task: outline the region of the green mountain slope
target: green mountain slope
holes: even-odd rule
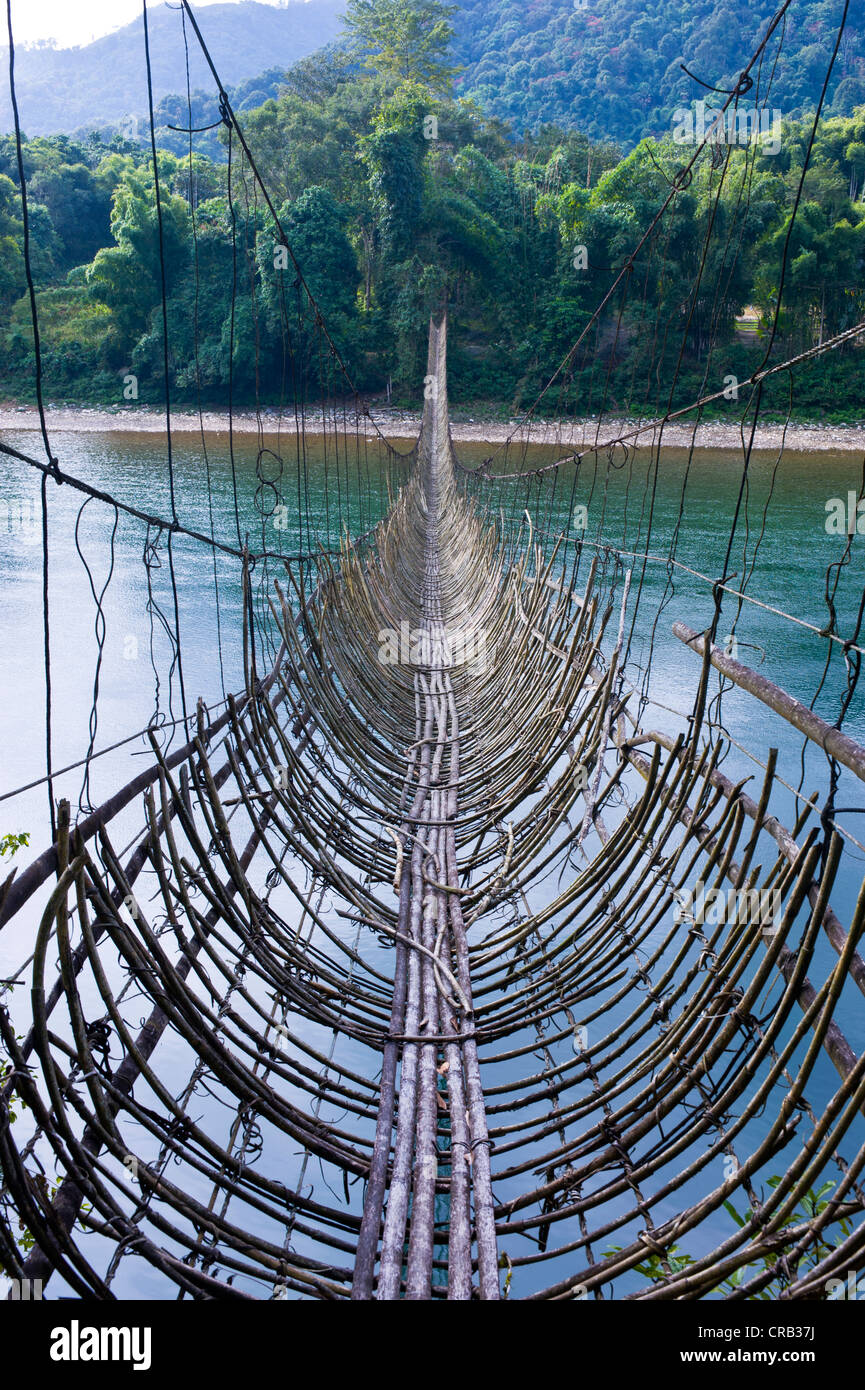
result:
[[[732,88],[779,5],[774,0],[464,0],[456,17],[457,60],[465,66],[457,87],[462,94],[476,96],[490,113],[513,122],[519,131],[548,121],[631,146],[644,135],[670,131],[674,109],[707,94],[678,67],[682,61],[707,84]],[[816,102],[843,9],[842,0],[794,0],[785,22],[770,42],[772,59],[781,44],[770,102],[786,116],[798,115]],[[830,90],[835,114],[846,114],[865,101],[865,6],[852,3]]]
[[[142,19],[83,47],[74,49],[26,48],[16,49],[16,85],[22,125],[28,135],[72,132],[91,125],[97,127],[120,122],[126,117],[146,114],[147,102]],[[286,68],[333,39],[339,31],[343,0],[293,0],[280,7],[245,0],[240,4],[218,4],[198,10],[198,21],[224,83],[235,85],[275,67]],[[181,14],[161,4],[150,11],[149,25],[154,92],[157,102],[166,95],[187,93],[187,73]],[[193,34],[189,34],[190,86],[212,92],[212,80]],[[13,125],[7,82],[0,83],[0,129],[7,130]],[[0,64],[5,75],[8,70],[8,48],[0,48]]]
[[[670,132],[674,109],[707,94],[679,67],[682,61],[707,84],[731,88],[777,8],[777,0],[462,0],[455,18],[454,61],[464,69],[457,80],[457,95],[476,97],[488,113],[510,121],[519,133],[549,122],[632,147],[643,135]],[[119,124],[127,116],[143,117],[147,111],[141,20],[78,50],[21,49],[16,62],[22,123],[28,134],[68,133]],[[225,84],[244,87],[242,106],[247,110],[275,93],[283,69],[339,38],[345,0],[290,0],[280,8],[247,0],[240,4],[216,4],[199,11],[201,26]],[[773,69],[771,105],[786,117],[797,117],[816,103],[843,8],[843,0],[795,0],[773,39],[759,80],[764,84]],[[865,4],[852,3],[829,90],[829,114],[846,115],[865,102]],[[152,11],[151,37],[155,98],[185,98],[187,78],[180,14],[161,5]],[[213,85],[194,39],[189,42],[191,87],[211,95]],[[7,92],[0,89],[0,131],[10,128],[11,114]]]

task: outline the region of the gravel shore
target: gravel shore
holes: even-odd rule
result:
[[[755,435],[756,449],[802,451],[865,452],[865,426],[796,423],[789,425],[761,424]],[[50,405],[46,411],[51,432],[127,432],[144,434],[165,432],[164,416],[156,410],[135,406],[110,409]],[[532,443],[581,447],[622,437],[648,447],[656,436],[657,426],[605,416],[586,420],[534,424],[531,433]],[[743,440],[739,424],[712,421],[700,424],[694,437],[694,425],[679,421],[668,424],[663,431],[663,444],[669,447],[694,447],[708,449],[741,449]],[[454,442],[500,444],[521,427],[519,422],[486,422],[469,418],[451,424]],[[241,434],[294,434],[294,417],[266,409],[259,418],[254,412],[236,412],[233,419],[234,430]],[[373,408],[370,418],[385,437],[405,439],[417,436],[421,418],[413,413]],[[228,414],[205,411],[201,419],[197,413],[177,411],[172,413],[172,427],[176,433],[196,433],[203,427],[208,434],[228,433]],[[34,408],[0,404],[0,431],[39,429],[39,418]],[[321,431],[321,413],[309,410],[306,415],[306,432]],[[363,422],[367,433],[374,433],[373,426],[366,418]],[[353,421],[348,414],[348,428],[353,431]],[[328,419],[327,431],[333,430],[333,421]]]

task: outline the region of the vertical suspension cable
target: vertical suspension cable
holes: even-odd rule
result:
[[[166,438],[172,524],[176,527],[179,523],[176,506],[170,398],[170,360],[164,230],[155,129],[154,101],[150,50],[147,0],[142,0],[145,55],[151,145],[158,234],[163,341],[164,406],[166,423]],[[176,645],[176,660],[184,719],[188,718],[183,669],[180,624],[179,601],[173,551],[173,531],[169,530],[167,545],[170,577],[173,598]]]

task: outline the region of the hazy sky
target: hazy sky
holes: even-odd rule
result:
[[[17,42],[24,43],[44,39],[53,39],[63,46],[82,44],[122,26],[139,16],[143,10],[141,0],[12,0],[13,33]],[[0,43],[6,40],[6,17],[4,4],[0,34]],[[193,9],[215,2],[218,0],[193,0]],[[150,8],[155,8],[159,0],[148,0]],[[221,3],[240,3],[240,0],[220,0]],[[263,0],[264,3],[277,4],[280,0]]]

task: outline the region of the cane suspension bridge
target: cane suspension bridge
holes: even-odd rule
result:
[[[865,776],[865,750],[841,728],[858,679],[860,624],[841,632],[834,613],[814,638],[846,672],[841,712],[833,725],[717,644],[723,604],[762,603],[731,570],[764,374],[797,365],[771,363],[748,384],[757,403],[743,433],[742,487],[713,573],[695,573],[704,619],[699,631],[679,619],[673,631],[691,651],[690,709],[678,733],[654,723],[651,661],[640,671],[632,655],[640,626],[654,635],[683,567],[641,523],[635,543],[611,544],[572,527],[573,496],[586,460],[605,483],[642,444],[650,460],[639,508],[650,514],[667,417],[624,435],[531,456],[533,413],[480,469],[462,464],[450,435],[445,312],[430,323],[424,418],[415,449],[402,456],[384,439],[350,382],[300,267],[283,303],[293,386],[293,470],[270,449],[258,451],[260,548],[237,521],[237,546],[185,528],[173,500],[170,518],[120,502],[62,468],[43,420],[44,459],[4,444],[6,456],[39,472],[45,513],[58,486],[126,515],[144,532],[148,595],[155,556],[169,568],[175,607],[160,617],[173,642],[167,688],[183,698],[182,718],[156,717],[143,736],[147,765],[100,806],[56,795],[49,726],[47,779],[52,825],[49,847],[0,886],[0,925],[28,924],[26,959],[4,966],[0,1031],[5,1057],[0,1114],[0,1260],[8,1276],[107,1300],[145,1281],[151,1296],[231,1299],[581,1299],[816,1298],[865,1262],[865,1060],[848,1035],[862,1009],[865,890],[850,891],[859,845],[838,806]],[[201,701],[187,713],[174,546],[182,537],[235,563],[241,584],[243,688],[216,712]],[[776,749],[759,743],[755,785],[726,775],[721,695],[732,688],[794,729],[826,766],[825,796],[793,795]],[[237,181],[285,238],[214,68]],[[305,439],[321,433],[336,525],[310,509]],[[269,520],[286,505],[297,509],[300,554],[275,550]],[[655,563],[668,578],[662,601],[649,608],[643,580]],[[45,529],[46,685],[51,689],[47,523]],[[695,911],[698,896],[735,903],[732,912]],[[670,183],[670,206],[687,185],[687,167]],[[202,38],[187,4],[183,32]],[[372,456],[386,484],[370,488]],[[307,420],[313,378],[319,413]]]

